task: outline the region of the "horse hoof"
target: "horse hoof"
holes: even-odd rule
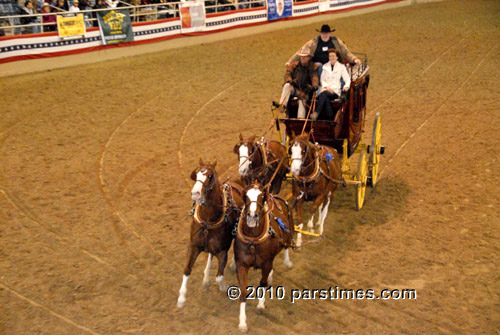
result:
[[[177,302],[177,308],[181,309],[182,308],[185,306],[185,300],[183,300],[179,299]]]
[[[229,287],[229,285],[225,282],[221,282],[223,283],[219,284],[219,290],[222,292],[227,292],[227,291]]]
[[[204,281],[202,284],[203,288],[207,289],[207,287],[208,289],[210,285],[210,281]]]
[[[245,325],[239,325],[238,327],[239,331],[243,333],[247,333],[248,331],[248,327]]]
[[[289,261],[291,262],[284,262],[285,267],[287,267],[289,269],[293,268],[293,262]]]

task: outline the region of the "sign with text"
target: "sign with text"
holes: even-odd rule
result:
[[[75,16],[65,16],[57,15],[57,25],[59,37],[64,38],[76,36],[80,36],[85,35],[86,30],[84,22],[84,18],[83,14],[79,14]]]
[[[134,39],[129,11],[128,9],[115,9],[113,10],[96,12],[102,39],[104,45],[115,44],[133,41]]]
[[[292,11],[293,1],[291,0],[267,0],[267,7],[268,11],[267,16],[268,14],[268,20],[275,20],[286,17],[291,17],[292,15]]]
[[[325,12],[329,10],[330,1],[328,0],[318,0],[318,4],[319,12]]]
[[[204,2],[187,1],[179,4],[179,8],[181,24],[181,33],[188,33],[192,32],[201,31],[205,28],[205,18],[206,20]]]

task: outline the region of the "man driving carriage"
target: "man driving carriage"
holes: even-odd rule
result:
[[[298,97],[298,109],[297,118],[306,118],[306,108],[309,104],[312,94],[318,89],[319,81],[317,70],[318,66],[314,64],[311,60],[310,52],[309,48],[305,47],[298,52],[299,60],[293,62],[286,67],[285,80],[280,101],[280,106],[287,106],[290,97]]]
[[[349,63],[358,65],[362,62],[352,53],[351,53],[343,41],[330,34],[335,31],[335,29],[331,30],[330,26],[325,24],[321,27],[319,36],[317,36],[306,43],[304,45],[300,50],[307,48],[309,49],[309,54],[312,59],[312,61],[318,65],[318,76],[321,76],[322,69],[322,65],[329,61],[328,54],[328,49],[335,49],[339,51],[339,61],[342,63],[350,62]],[[290,58],[286,64],[288,66],[299,59],[299,51]]]

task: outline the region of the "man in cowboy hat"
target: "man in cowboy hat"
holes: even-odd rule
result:
[[[328,50],[333,49],[339,51],[340,55],[339,61],[342,63],[347,62],[358,65],[362,62],[359,59],[351,53],[343,41],[334,36],[330,36],[335,29],[331,30],[330,25],[324,24],[319,31],[320,35],[307,42],[300,50],[305,47],[309,47],[312,62],[319,64],[319,75],[321,75],[321,65],[326,63],[329,61]],[[298,51],[290,58],[286,64],[287,66],[292,63],[298,60]]]
[[[299,59],[286,66],[285,80],[279,106],[286,107],[290,96],[297,96],[299,99],[298,104],[299,106],[297,118],[306,118],[305,107],[307,106],[313,92],[318,89],[319,82],[317,70],[317,66],[311,60],[310,51],[308,47],[303,47],[297,54]]]

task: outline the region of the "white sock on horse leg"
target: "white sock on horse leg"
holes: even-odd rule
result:
[[[239,325],[238,328],[242,331],[247,331],[248,329],[246,322],[246,302],[241,302],[240,305]]]
[[[219,286],[219,290],[222,291],[227,291],[228,286],[224,281],[224,276],[222,275],[216,277],[216,281]]]
[[[296,247],[299,248],[301,247],[302,243],[302,234],[299,232],[298,231],[297,236]],[[299,224],[298,227],[298,228],[302,230],[303,228],[303,224]]]
[[[258,298],[258,302],[257,309],[265,309],[265,292],[262,297],[263,298]]]
[[[210,271],[212,260],[212,254],[208,253],[208,257],[206,266],[204,272],[203,282],[203,286],[209,286],[210,282],[209,275],[210,275]]]
[[[307,224],[307,227],[310,232],[313,232],[314,224],[313,225],[314,219],[314,213],[309,220]]]
[[[324,223],[326,219],[328,212],[328,210],[330,202],[330,199],[329,196],[326,204],[323,209],[322,214],[322,216],[320,228],[320,235],[322,235],[324,230]]]
[[[288,268],[292,268],[293,266],[293,264],[290,259],[289,254],[289,249],[287,248],[285,249],[284,250],[284,265]]]
[[[180,294],[177,302],[177,306],[178,308],[182,308],[185,304],[186,299],[185,296],[187,292],[187,284],[189,277],[190,276],[183,275],[183,278],[180,290],[179,291]]]
[[[318,219],[316,223],[316,224],[318,227],[321,223],[322,215],[323,203],[321,203],[318,209]]]
[[[274,269],[273,271],[272,269],[268,276],[268,285],[271,286],[272,284],[272,277]]]

